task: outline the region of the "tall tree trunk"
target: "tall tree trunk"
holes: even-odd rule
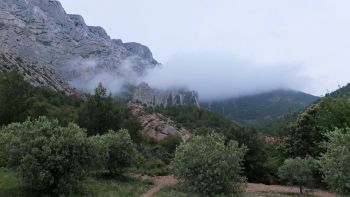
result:
[[[303,194],[303,187],[304,186],[300,185],[300,194]]]

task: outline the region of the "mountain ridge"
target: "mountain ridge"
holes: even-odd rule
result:
[[[280,89],[258,94],[229,99],[210,102],[204,102],[200,105],[205,108],[219,113],[225,116],[235,120],[255,127],[263,131],[269,125],[276,121],[280,118],[285,114],[289,112],[296,112],[301,110],[309,105],[318,99],[319,97],[293,90],[286,90]]]

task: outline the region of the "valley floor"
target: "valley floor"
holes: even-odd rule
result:
[[[176,186],[177,180],[172,176],[165,176],[155,177],[153,180],[130,177],[126,177],[121,180],[112,179],[90,176],[84,183],[82,192],[74,194],[73,196],[93,196],[102,197],[107,196],[130,197],[171,197],[175,196],[180,197],[187,197],[189,196],[196,197],[196,195],[183,192]],[[299,191],[297,187],[281,186],[275,185],[253,184],[249,183],[245,192],[241,197],[287,197],[298,196]],[[14,173],[6,169],[0,168],[0,197],[15,196],[21,197],[26,195],[19,189],[20,187],[19,181]],[[307,195],[300,195],[304,197],[332,197],[335,196],[328,192],[314,189],[315,190],[306,189]]]

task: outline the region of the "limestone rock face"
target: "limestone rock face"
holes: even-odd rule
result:
[[[190,91],[183,89],[175,89],[161,90],[153,88],[151,88],[148,84],[143,82],[134,90],[132,101],[136,103],[140,103],[144,104],[148,106],[158,106],[163,105],[164,107],[174,105],[186,105],[200,107],[199,102],[198,93],[194,91]]]
[[[145,70],[155,67],[159,64],[153,57],[151,52],[147,47],[137,43],[124,43],[120,40],[114,40],[110,38],[103,28],[87,26],[84,21],[83,16],[67,14],[61,5],[59,1],[53,0],[0,0],[0,53],[5,54],[10,54],[15,57],[19,57],[26,62],[51,67],[50,69],[56,70],[65,80],[71,80],[81,74],[80,72],[70,73],[66,70],[67,65],[74,66],[72,63],[92,59],[96,61],[98,69],[95,71],[118,73],[124,61],[131,62],[131,68],[141,76]]]
[[[77,94],[77,91],[69,86],[63,79],[59,77],[55,71],[46,66],[43,66],[25,63],[19,58],[15,58],[8,55],[1,54],[0,57],[0,73],[5,73],[10,71],[16,68],[20,74],[21,73],[26,81],[37,87],[40,86],[44,87],[48,87],[56,91],[63,92],[69,95]]]
[[[141,133],[157,140],[161,140],[165,138],[166,136],[171,135],[180,135],[183,141],[187,141],[191,136],[191,134],[188,130],[184,128],[180,128],[176,127],[176,124],[170,119],[158,113],[148,113],[141,104],[137,103],[134,103],[130,102],[129,104],[129,108],[132,113],[137,119],[140,123],[142,128]]]

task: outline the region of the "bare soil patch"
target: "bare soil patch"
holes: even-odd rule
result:
[[[299,187],[288,186],[272,185],[258,184],[249,183],[247,186],[246,190],[250,192],[268,192],[287,193],[299,193]],[[315,189],[305,188],[305,193],[310,194],[321,197],[334,197],[336,196],[326,191]]]

